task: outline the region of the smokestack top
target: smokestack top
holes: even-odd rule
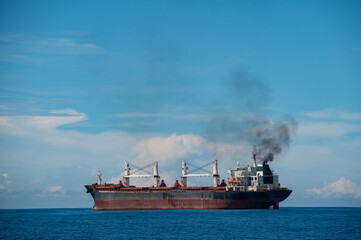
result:
[[[256,158],[257,152],[255,144],[253,147],[252,155],[253,159],[253,163],[254,167],[257,167],[257,162]]]

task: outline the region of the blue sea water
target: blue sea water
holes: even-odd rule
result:
[[[361,239],[361,208],[282,208],[278,210],[162,210],[142,211],[96,212],[89,209],[39,209],[17,210],[0,210],[0,239],[7,239]]]

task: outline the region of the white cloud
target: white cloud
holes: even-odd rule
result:
[[[203,138],[201,136],[189,134],[187,135],[181,135],[173,134],[167,137],[159,137],[161,136],[153,137],[148,139],[142,140],[133,148],[133,151],[137,153],[136,162],[141,162],[143,163],[148,162],[157,161],[161,164],[166,165],[170,164],[187,157],[191,155],[201,155],[205,152],[209,151],[209,146],[207,141]]]
[[[69,51],[69,53],[89,53],[102,51],[103,49],[95,44],[89,43],[79,43],[74,40],[75,39],[55,38],[48,38],[46,39],[41,39],[41,43],[45,46],[54,46],[63,48]]]
[[[328,198],[329,197],[334,198],[341,197],[350,196],[357,199],[361,199],[361,186],[359,186],[355,183],[343,177],[340,178],[340,179],[332,183],[328,184],[322,188],[316,188],[308,189],[307,191],[311,193],[313,193],[320,196],[324,198]]]
[[[16,46],[27,47],[27,52],[32,53],[34,52],[39,53],[56,54],[63,55],[92,54],[96,54],[101,53],[105,50],[103,48],[95,44],[91,43],[80,43],[74,39],[64,38],[41,38],[27,35],[19,34],[0,34],[0,41],[4,43],[4,44],[9,43]],[[15,59],[20,60],[25,57],[21,55],[12,54],[8,54],[8,56],[2,58],[5,60],[7,59],[11,61],[14,57],[10,58],[8,57],[15,56],[21,56]],[[3,55],[7,55],[4,52]],[[24,50],[21,51],[24,52]]]
[[[250,157],[250,153],[252,152],[252,148],[251,147],[247,145],[248,146],[237,144],[222,143],[218,143],[214,145],[213,153],[214,152],[215,154],[214,159],[216,159],[226,161],[239,161],[244,156]],[[245,163],[247,164],[248,163],[249,165],[249,162]]]
[[[3,173],[2,176],[3,176],[6,183],[8,185],[11,183],[9,179],[8,180],[9,176],[8,173]]]
[[[49,187],[46,191],[46,192],[51,193],[58,193],[56,192],[61,193],[62,191],[62,186],[53,186]]]
[[[118,176],[110,178],[110,179],[105,182],[107,183],[111,183],[116,184],[120,182],[118,181],[122,181],[123,183],[123,175],[124,177],[123,173],[119,174]]]
[[[215,114],[176,114],[178,115],[174,115],[173,118],[187,120],[192,121],[197,120],[206,121],[212,118],[218,116]]]
[[[340,119],[351,120],[361,120],[361,113],[344,113],[340,114]]]
[[[298,132],[297,134],[297,138],[310,137],[320,137],[324,138],[333,137],[339,137],[343,135],[355,133],[360,133],[361,131],[361,125],[359,124],[355,124],[340,122],[309,122],[307,123],[303,123],[299,124]]]
[[[68,108],[64,109],[51,110],[50,113],[55,114],[61,114],[70,115],[81,116],[85,116],[85,114],[77,112],[76,110]]]
[[[0,133],[3,132],[15,135],[22,135],[27,133],[30,129],[33,130],[37,129],[44,130],[51,130],[66,124],[74,123],[87,120],[86,114],[76,112],[75,110],[69,109],[64,110],[55,110],[50,112],[53,113],[70,115],[72,116],[0,116]]]
[[[347,112],[331,108],[327,108],[329,109],[320,110],[320,111],[307,112],[302,115],[304,115],[312,118],[319,119],[330,119],[349,120],[361,120],[361,113],[359,112]]]
[[[15,141],[20,144],[0,147],[0,154],[9,161],[3,162],[6,166],[37,166],[48,171],[56,172],[64,168],[73,168],[78,165],[85,171],[81,174],[92,179],[97,174],[91,174],[91,169],[101,168],[104,172],[104,180],[115,182],[122,178],[117,175],[122,172],[124,160],[139,166],[143,166],[155,161],[159,162],[160,173],[165,172],[180,171],[180,160],[185,160],[199,165],[217,158],[224,160],[238,155],[243,149],[231,144],[213,143],[198,135],[190,134],[176,135],[178,134],[165,135],[142,133],[106,132],[95,134],[87,134],[75,131],[57,129],[62,125],[86,120],[87,116],[72,109],[52,110],[51,114],[62,114],[66,116],[6,116],[0,117],[0,135],[5,136],[10,141]],[[32,180],[41,178],[43,183],[49,179],[44,180],[41,175],[33,175],[30,171],[27,175],[26,183],[29,187]],[[74,187],[70,180],[65,179],[64,187]],[[21,148],[24,146],[32,146],[29,148]],[[111,179],[112,175],[118,177]],[[171,175],[166,178],[171,179]]]
[[[212,111],[207,111],[207,109],[200,109],[195,107],[190,107],[186,106],[176,107],[172,105],[165,105],[170,112],[167,113],[163,112],[132,112],[120,113],[112,115],[112,117],[119,118],[146,118],[167,117],[177,119],[187,120],[192,121],[196,120],[203,121],[208,121],[215,118],[219,118],[221,116],[219,112],[220,109],[227,109],[230,107],[224,106],[214,106],[208,109]],[[256,118],[259,117],[249,114],[241,113],[243,114],[222,114],[222,116],[229,117],[240,120]]]
[[[133,112],[131,113],[125,113],[115,114],[114,117],[121,118],[145,118],[160,117],[164,117],[169,115],[165,113],[149,113],[137,112]]]
[[[333,112],[333,110],[327,109],[325,109],[325,110],[309,112],[304,113],[303,115],[313,118],[328,118],[332,116],[331,112]]]
[[[6,184],[7,185],[8,185],[12,182],[9,180],[9,174],[8,173],[4,173],[0,175],[3,177],[3,178]],[[0,174],[2,172],[1,168],[0,170]]]
[[[210,117],[214,117],[217,115],[204,114],[200,114],[184,113],[180,114],[172,113],[152,113],[136,112],[132,112],[130,113],[122,113],[113,115],[114,117],[119,118],[149,118],[166,117],[178,119],[189,120],[207,120],[212,118]]]
[[[64,191],[62,186],[52,186],[48,188],[41,193],[35,194],[36,197],[41,197],[48,196],[60,198],[70,198],[71,196],[69,195]]]

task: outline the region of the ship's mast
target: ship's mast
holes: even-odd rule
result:
[[[101,185],[101,181],[102,181],[101,177],[102,175],[100,171],[100,169],[98,169],[98,175],[97,173],[98,179],[98,185]]]
[[[216,188],[219,184],[219,178],[218,171],[217,160],[214,161],[209,163],[201,167],[199,167],[195,166],[196,167],[196,169],[191,171],[188,174],[188,168],[185,161],[182,161],[182,173],[181,178],[182,184],[183,186],[187,186],[187,177],[211,177],[213,176],[214,181],[214,185]],[[206,166],[211,164],[213,163],[212,167],[213,171],[205,174],[198,174],[200,173],[195,174],[191,173],[197,170],[201,169],[207,172],[209,171],[204,169],[202,169]],[[193,166],[195,165],[193,165],[189,163],[192,167]]]
[[[158,174],[158,162],[154,162],[153,169],[154,186],[154,187],[158,187],[159,183],[159,178],[160,178]]]
[[[125,165],[125,174],[123,178],[124,179],[124,183],[125,187],[129,187],[129,177],[128,177],[130,174],[130,169],[129,164],[126,160]]]
[[[130,164],[127,162],[125,162],[125,173],[123,178],[125,187],[129,187],[130,183],[130,178],[154,178],[154,182],[153,186],[156,187],[158,187],[160,177],[158,173],[158,162],[155,162],[145,166],[145,167],[140,168],[133,165],[131,166],[138,168],[132,173],[130,173],[131,167],[130,169]],[[153,165],[153,174],[145,169],[146,168],[151,167],[149,166]],[[140,171],[142,171],[147,173],[149,174],[134,174]]]
[[[187,185],[187,170],[188,168],[185,161],[183,159],[182,161],[182,171],[181,182],[182,186],[186,187]]]
[[[219,179],[218,170],[217,161],[216,159],[213,163],[213,173],[214,187],[217,187],[219,184]]]

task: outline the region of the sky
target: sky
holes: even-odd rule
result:
[[[278,142],[282,149],[269,164],[279,176],[280,184],[293,190],[292,195],[280,206],[328,206],[361,207],[361,1],[94,1],[14,1],[2,0],[0,4],[0,208],[92,207],[93,201],[83,186],[97,181],[96,170],[101,169],[104,182],[116,182],[123,177],[125,160],[140,167],[158,160],[160,176],[170,185],[180,178],[182,159],[197,166],[218,159],[221,178],[228,179],[227,170],[236,166],[237,161],[244,165],[251,164],[252,146],[259,140],[254,134],[257,129],[267,129],[269,136],[276,136],[280,126],[286,127],[289,139]],[[212,178],[189,178],[189,185],[212,185]],[[151,180],[133,180],[136,185],[151,185]]]

